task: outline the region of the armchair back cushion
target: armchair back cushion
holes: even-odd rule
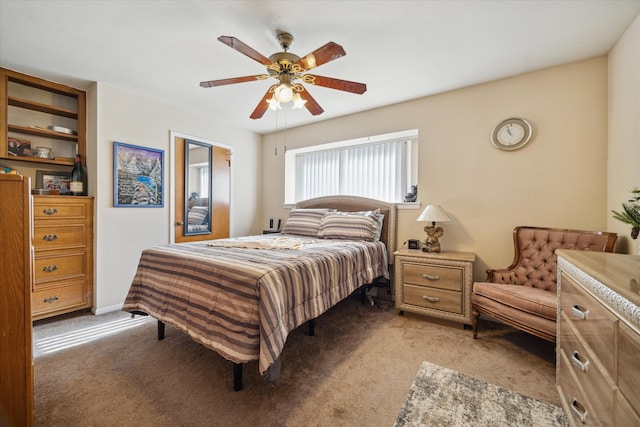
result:
[[[512,284],[544,289],[553,292],[557,291],[557,258],[555,252],[558,249],[586,250],[603,252],[611,252],[617,236],[613,233],[531,227],[521,227],[514,228],[514,262],[505,270],[487,270],[487,282]]]

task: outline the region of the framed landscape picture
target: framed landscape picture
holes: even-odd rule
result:
[[[119,142],[114,142],[114,207],[164,207],[163,189],[164,163],[164,151],[160,150],[127,144]]]

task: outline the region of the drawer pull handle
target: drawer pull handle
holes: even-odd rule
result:
[[[48,296],[50,297],[46,297],[44,300],[45,303],[51,303],[58,300],[59,298],[56,296]]]
[[[57,209],[53,208],[47,208],[43,210],[43,213],[47,215],[54,215],[58,213]]]
[[[47,235],[43,236],[43,239],[47,241],[52,241],[57,239],[57,235],[53,234],[54,235]]]
[[[590,363],[588,359],[585,359],[584,362],[581,360],[581,358],[580,354],[576,351],[574,351],[572,357],[572,363],[577,367],[583,372],[586,372]]]
[[[424,300],[435,303],[440,301],[440,298],[436,297],[433,297],[427,296],[426,295],[422,297]]]
[[[424,274],[421,276],[425,279],[432,281],[436,281],[440,279],[439,276],[426,274]]]
[[[586,419],[588,412],[585,407],[578,402],[576,398],[573,398],[573,400],[571,406],[572,410],[577,414],[582,424],[586,423]]]
[[[589,310],[579,306],[577,304],[572,306],[572,314],[582,320],[586,320],[589,314]]]
[[[49,273],[54,271],[58,269],[59,268],[55,265],[51,265],[43,267],[43,271],[47,272]]]

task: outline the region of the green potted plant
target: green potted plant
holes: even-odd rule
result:
[[[612,210],[613,216],[616,219],[624,223],[631,225],[631,235],[632,239],[636,239],[640,232],[640,190],[638,187],[634,187],[630,192],[633,194],[632,198],[626,203],[622,203],[623,210],[620,212]]]

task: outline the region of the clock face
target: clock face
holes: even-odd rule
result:
[[[497,125],[492,134],[492,142],[495,147],[505,150],[514,150],[522,147],[528,142],[531,137],[531,126],[526,120],[513,118],[504,121]]]

